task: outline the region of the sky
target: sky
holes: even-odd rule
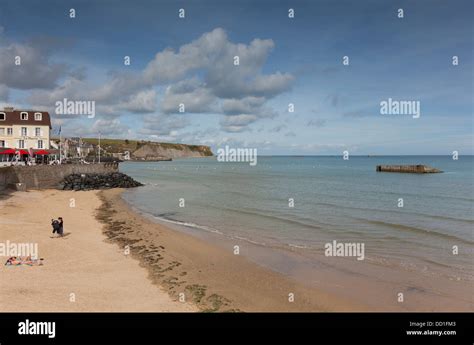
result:
[[[49,111],[52,116],[54,134],[61,127],[65,136],[103,137],[210,145],[214,151],[223,146],[257,148],[259,154],[280,155],[338,155],[347,150],[351,155],[449,154],[473,154],[473,2],[469,0],[365,1],[190,0],[186,1],[134,0],[65,1],[1,0],[0,5],[0,106]],[[84,114],[56,114],[56,102],[64,100],[95,102],[96,114],[92,119]],[[419,118],[410,114],[381,114],[381,102],[389,100],[419,103]],[[16,56],[21,56],[21,65],[14,64]],[[124,64],[124,56],[130,56],[130,65]],[[179,18],[179,9],[184,9],[185,18]],[[70,9],[75,9],[75,18],[70,18]],[[289,9],[294,9],[294,18],[289,18]],[[179,104],[184,104],[184,112],[179,111]]]

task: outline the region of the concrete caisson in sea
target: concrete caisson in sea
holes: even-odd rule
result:
[[[416,173],[420,174],[427,173],[441,173],[442,171],[438,169],[425,165],[377,165],[376,167],[376,171],[379,172],[387,172],[410,173]]]

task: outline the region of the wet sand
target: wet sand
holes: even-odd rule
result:
[[[120,190],[108,190],[100,193],[104,205],[99,213],[106,225],[107,236],[123,247],[129,245],[133,254],[149,269],[151,277],[156,284],[168,290],[173,297],[183,293],[186,299],[190,298],[203,310],[282,311],[458,311],[468,311],[473,309],[472,286],[469,282],[452,280],[420,273],[409,269],[401,269],[398,265],[387,262],[380,263],[371,257],[361,261],[352,258],[330,257],[314,253],[310,255],[305,251],[297,248],[277,248],[255,245],[244,240],[222,236],[193,228],[181,227],[161,222],[150,215],[144,214],[133,208],[122,198]],[[234,255],[234,245],[239,245],[240,255]],[[289,295],[294,295],[294,302],[289,302]],[[403,293],[403,300],[399,300],[399,293]]]
[[[103,203],[98,212],[98,217],[105,225],[105,234],[123,249],[129,246],[132,256],[140,261],[149,270],[152,281],[168,291],[171,296],[191,301],[203,311],[269,311],[273,312],[292,311],[342,311],[367,310],[366,306],[342,299],[329,293],[304,286],[285,276],[260,266],[240,255],[234,255],[234,247],[223,248],[189,235],[156,223],[132,211],[120,196],[122,190],[107,190],[99,193]]]

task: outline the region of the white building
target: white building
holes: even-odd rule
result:
[[[11,107],[0,110],[0,148],[27,149],[50,149],[50,140],[51,120],[48,112],[18,110]]]

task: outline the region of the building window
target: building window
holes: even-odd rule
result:
[[[24,149],[25,147],[25,141],[23,140],[19,140],[18,143],[19,143],[19,147],[20,149]]]
[[[7,135],[10,136],[13,134],[13,128],[7,128]]]
[[[0,135],[3,136],[5,135],[5,128],[0,128]]]
[[[0,112],[0,121],[5,121],[6,119],[6,113],[2,112]]]
[[[5,148],[5,141],[4,140],[0,140],[0,146],[1,148]]]
[[[42,113],[35,113],[34,115],[35,117],[35,121],[41,121],[42,119]]]
[[[35,128],[35,136],[37,137],[41,136],[41,128]]]
[[[20,115],[21,120],[28,120],[28,113],[26,112],[21,112]]]
[[[38,144],[37,142],[38,146],[38,149],[43,149],[43,140],[38,140]]]
[[[27,136],[27,127],[21,127],[21,136]]]

